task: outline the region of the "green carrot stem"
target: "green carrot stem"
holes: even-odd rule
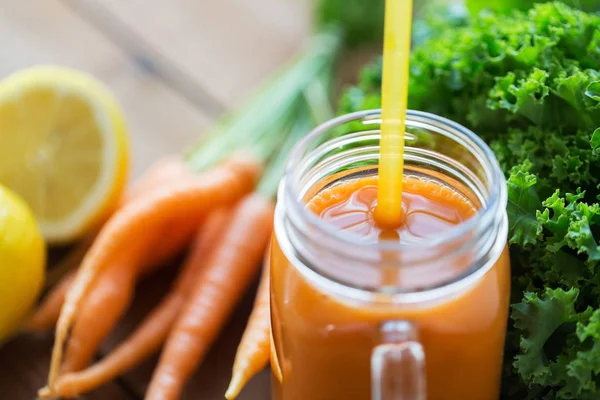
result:
[[[236,149],[247,148],[255,152],[259,159],[266,162],[285,139],[280,136],[286,131],[295,117],[295,110],[301,101],[305,101],[304,96],[305,90],[318,79],[324,71],[329,71],[334,63],[342,43],[342,35],[339,29],[331,27],[314,36],[308,47],[297,60],[271,79],[254,98],[251,102],[235,113],[225,117],[203,139],[187,157],[188,164],[192,170],[199,171],[211,167]]]
[[[287,159],[290,151],[296,143],[314,127],[315,121],[311,115],[308,104],[304,103],[300,110],[294,124],[287,135],[286,141],[279,149],[276,157],[271,160],[256,190],[259,193],[267,197],[275,198],[280,180],[284,174]]]

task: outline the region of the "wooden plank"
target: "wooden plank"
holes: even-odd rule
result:
[[[210,95],[227,106],[240,104],[255,86],[296,53],[310,30],[310,1],[292,0],[288,1],[274,0],[223,0],[215,1],[173,0],[168,3],[160,0],[66,0],[91,19],[113,19],[119,21],[122,28],[134,33],[155,50],[173,63],[181,71],[208,91]]]
[[[3,345],[0,351],[0,378],[1,398],[13,400],[34,400],[38,389],[45,385],[47,376],[52,344],[52,338],[49,334],[45,336],[21,336]],[[131,400],[137,398],[115,383],[110,383],[82,398],[88,400]]]

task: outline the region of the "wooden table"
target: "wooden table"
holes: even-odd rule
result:
[[[242,103],[259,83],[297,51],[310,29],[308,1],[297,0],[37,0],[0,0],[0,78],[18,69],[36,64],[58,64],[78,68],[92,73],[106,83],[115,94],[126,112],[133,149],[132,177],[137,177],[154,160],[163,153],[180,151],[193,143],[221,113]],[[0,348],[0,398],[10,400],[32,400],[46,379],[52,336],[41,337],[20,336]],[[229,378],[234,353],[251,306],[253,289],[248,294],[207,358],[187,387],[183,399],[222,399]],[[116,331],[102,347],[101,356],[128,333],[159,300],[174,272],[166,270],[139,285],[135,303]],[[117,400],[142,399],[155,360],[151,360],[132,372],[88,395],[84,399],[106,399]],[[269,399],[269,377],[266,371],[252,381],[239,399]]]

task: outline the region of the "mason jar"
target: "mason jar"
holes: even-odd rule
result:
[[[504,176],[490,148],[475,134],[459,124],[438,116],[418,111],[408,111],[406,120],[404,177],[433,183],[449,193],[464,196],[476,210],[473,216],[425,240],[406,242],[389,240],[369,241],[333,226],[307,208],[307,203],[321,191],[349,180],[377,175],[381,118],[379,109],[345,115],[322,124],[305,137],[290,153],[285,177],[279,189],[271,254],[271,304],[273,395],[275,400],[498,400],[510,293],[510,265],[507,245],[506,186]]]

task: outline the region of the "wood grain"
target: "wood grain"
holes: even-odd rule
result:
[[[2,399],[19,400],[34,400],[38,389],[45,385],[47,376],[52,344],[52,338],[49,334],[44,336],[21,336],[5,344],[0,352],[0,391]],[[84,397],[88,400],[130,400],[136,398],[116,383],[110,383]]]
[[[297,51],[310,30],[310,0],[220,0],[216,1],[174,0],[167,2],[160,0],[68,0],[83,9],[95,9],[95,15],[109,15],[118,19],[158,52],[167,58],[193,81],[199,83],[210,95],[227,107],[238,105],[248,96],[258,83],[263,81],[277,67],[288,61]]]

